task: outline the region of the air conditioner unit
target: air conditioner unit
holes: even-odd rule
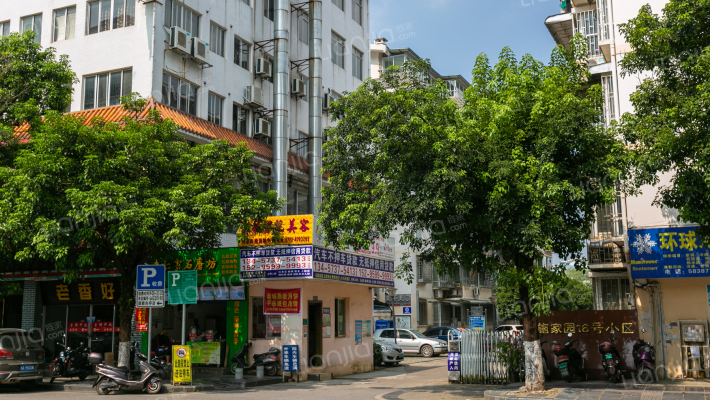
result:
[[[437,298],[443,298],[443,290],[437,289],[435,290],[434,291],[434,297]]]
[[[323,97],[323,109],[324,111],[328,111],[330,108],[331,103],[335,100],[334,99],[332,95],[328,93],[325,93]]]
[[[292,80],[292,84],[291,91],[292,95],[299,96],[304,96],[305,94],[305,86],[304,82],[297,78]]]
[[[270,61],[264,58],[258,58],[257,61],[255,74],[264,78],[268,78],[272,76],[272,65]]]
[[[196,59],[198,63],[204,64],[208,64],[208,43],[198,38],[194,37],[192,39],[191,55]]]
[[[271,122],[265,119],[257,118],[255,126],[255,137],[271,137]]]
[[[192,44],[190,38],[190,34],[186,31],[177,26],[173,26],[171,29],[170,46],[176,51],[180,53],[190,55],[191,53],[191,48]]]
[[[263,101],[263,93],[262,89],[254,86],[247,86],[245,92],[245,103],[249,105],[253,105],[263,107],[264,102]]]

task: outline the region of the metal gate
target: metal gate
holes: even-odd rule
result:
[[[462,383],[473,384],[504,384],[508,382],[508,372],[500,361],[496,350],[500,342],[511,340],[513,335],[507,332],[463,331],[460,335],[458,343],[454,340],[450,340],[450,346],[449,351],[458,351],[452,348],[458,346],[460,353],[460,375],[458,381]]]

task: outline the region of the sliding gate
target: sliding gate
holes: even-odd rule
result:
[[[508,372],[500,361],[497,352],[498,344],[504,341],[517,340],[515,336],[507,332],[462,331],[458,342],[451,337],[449,352],[455,352],[458,346],[460,364],[458,380],[455,373],[449,373],[449,380],[470,384],[505,384],[508,380]]]

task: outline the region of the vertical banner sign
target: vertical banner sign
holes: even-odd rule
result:
[[[283,372],[295,372],[299,371],[299,350],[297,345],[284,345],[282,351],[282,360]]]
[[[452,352],[448,353],[448,371],[451,372],[459,372],[460,370],[460,353],[458,352]]]
[[[297,315],[301,314],[301,288],[291,289],[276,289],[264,288],[264,315]]]
[[[192,377],[190,351],[190,347],[182,345],[173,345],[173,358],[172,356],[173,364],[172,368],[173,370],[173,383],[192,383]]]
[[[135,308],[135,332],[148,332],[148,308]]]
[[[197,271],[193,270],[187,270],[185,271],[170,271],[168,274],[168,286],[169,304],[196,304],[198,299],[197,280]]]

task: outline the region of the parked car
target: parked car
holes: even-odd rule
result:
[[[395,365],[400,363],[404,358],[403,351],[401,347],[392,343],[389,343],[383,340],[375,339],[375,342],[381,346],[382,363],[389,365]]]
[[[513,332],[521,334],[523,333],[523,326],[521,325],[500,325],[493,331],[498,332]]]
[[[444,326],[442,327],[438,327],[432,328],[424,332],[423,335],[427,337],[436,338],[444,341],[448,343],[449,337],[449,332],[456,341],[460,336],[461,330],[456,327]]]
[[[0,383],[20,383],[28,385],[37,384],[41,384],[45,373],[45,352],[40,346],[39,342],[32,339],[27,332],[21,329],[0,329]]]
[[[447,343],[441,339],[429,338],[416,331],[405,329],[397,329],[397,345],[401,347],[404,353],[411,354],[420,354],[425,357],[438,356],[447,351]],[[380,329],[376,331],[374,337],[389,344],[390,343],[395,344],[394,334],[394,329],[389,328],[387,329]]]

